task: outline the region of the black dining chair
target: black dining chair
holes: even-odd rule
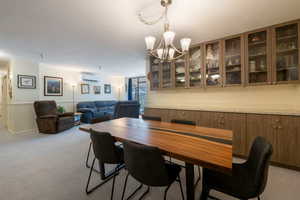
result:
[[[182,199],[184,199],[180,176],[181,166],[174,164],[166,163],[163,157],[161,152],[158,148],[154,147],[137,144],[130,142],[124,142],[124,159],[126,168],[128,171],[125,182],[122,194],[122,200],[124,199],[127,183],[129,175],[141,183],[139,186],[127,199],[129,199],[135,195],[137,191],[141,189],[143,185],[147,185],[147,190],[143,193],[139,199],[141,199],[150,191],[150,187],[162,187],[166,186],[164,194],[164,200],[166,199],[168,191],[173,182],[178,181],[181,191]]]
[[[265,138],[261,137],[257,137],[254,141],[251,148],[249,157],[247,161],[241,164],[233,164],[232,171],[232,175],[229,175],[206,169],[203,170],[203,187],[201,196],[201,200],[206,200],[209,196],[209,191],[212,189],[222,192],[242,200],[252,199],[257,197],[260,200],[260,196],[263,192],[266,186],[267,181],[268,177],[268,172],[270,160],[273,151],[272,146]]]
[[[89,194],[110,180],[113,179],[112,189],[111,194],[111,199],[113,199],[115,182],[116,177],[120,169],[124,168],[124,156],[123,149],[121,146],[117,146],[114,137],[112,137],[110,133],[104,132],[98,132],[91,129],[90,132],[90,136],[92,141],[92,145],[95,157],[93,159],[86,187],[86,193]],[[97,185],[90,189],[89,188],[91,177],[94,167],[96,159],[99,161],[99,166],[106,164],[116,164],[116,166],[109,174],[108,176],[102,177],[103,181]]]
[[[86,168],[90,168],[91,167],[89,163],[91,151],[92,149],[92,142],[90,142],[87,154],[86,160],[85,162]],[[109,121],[110,119],[110,117],[106,116],[105,116],[101,118],[102,121],[100,122]],[[98,173],[101,173],[96,169],[94,169],[92,170]],[[92,121],[92,124],[96,123],[100,123],[98,122],[96,122]]]
[[[182,124],[196,126],[196,122],[194,121],[185,120],[177,119],[172,119],[171,122],[172,123]],[[197,186],[201,179],[201,173],[200,166],[198,166],[198,177],[195,183],[195,186]],[[170,163],[171,161],[171,156],[170,158]]]
[[[148,116],[142,115],[142,118],[145,120],[160,121],[162,121],[161,118],[162,117]]]

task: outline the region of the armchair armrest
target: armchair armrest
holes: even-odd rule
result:
[[[41,119],[57,118],[59,116],[55,115],[44,115],[39,117]]]
[[[59,113],[59,117],[65,117],[70,116],[74,116],[74,113],[72,112],[68,112],[64,113]]]

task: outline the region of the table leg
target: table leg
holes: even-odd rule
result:
[[[194,182],[194,165],[186,162],[185,164],[186,178],[186,194],[187,200],[193,200],[195,199]]]

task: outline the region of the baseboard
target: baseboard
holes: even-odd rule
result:
[[[37,129],[31,129],[18,131],[14,131],[10,129],[8,129],[9,132],[13,134],[28,134],[37,133],[38,132]]]

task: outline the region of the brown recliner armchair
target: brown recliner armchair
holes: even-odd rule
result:
[[[39,132],[44,133],[50,133],[48,134],[58,133],[73,127],[74,125],[74,113],[64,113],[62,114],[58,112],[56,102],[54,101],[38,101],[34,102],[34,107],[36,115],[37,116],[36,121],[38,126]]]

